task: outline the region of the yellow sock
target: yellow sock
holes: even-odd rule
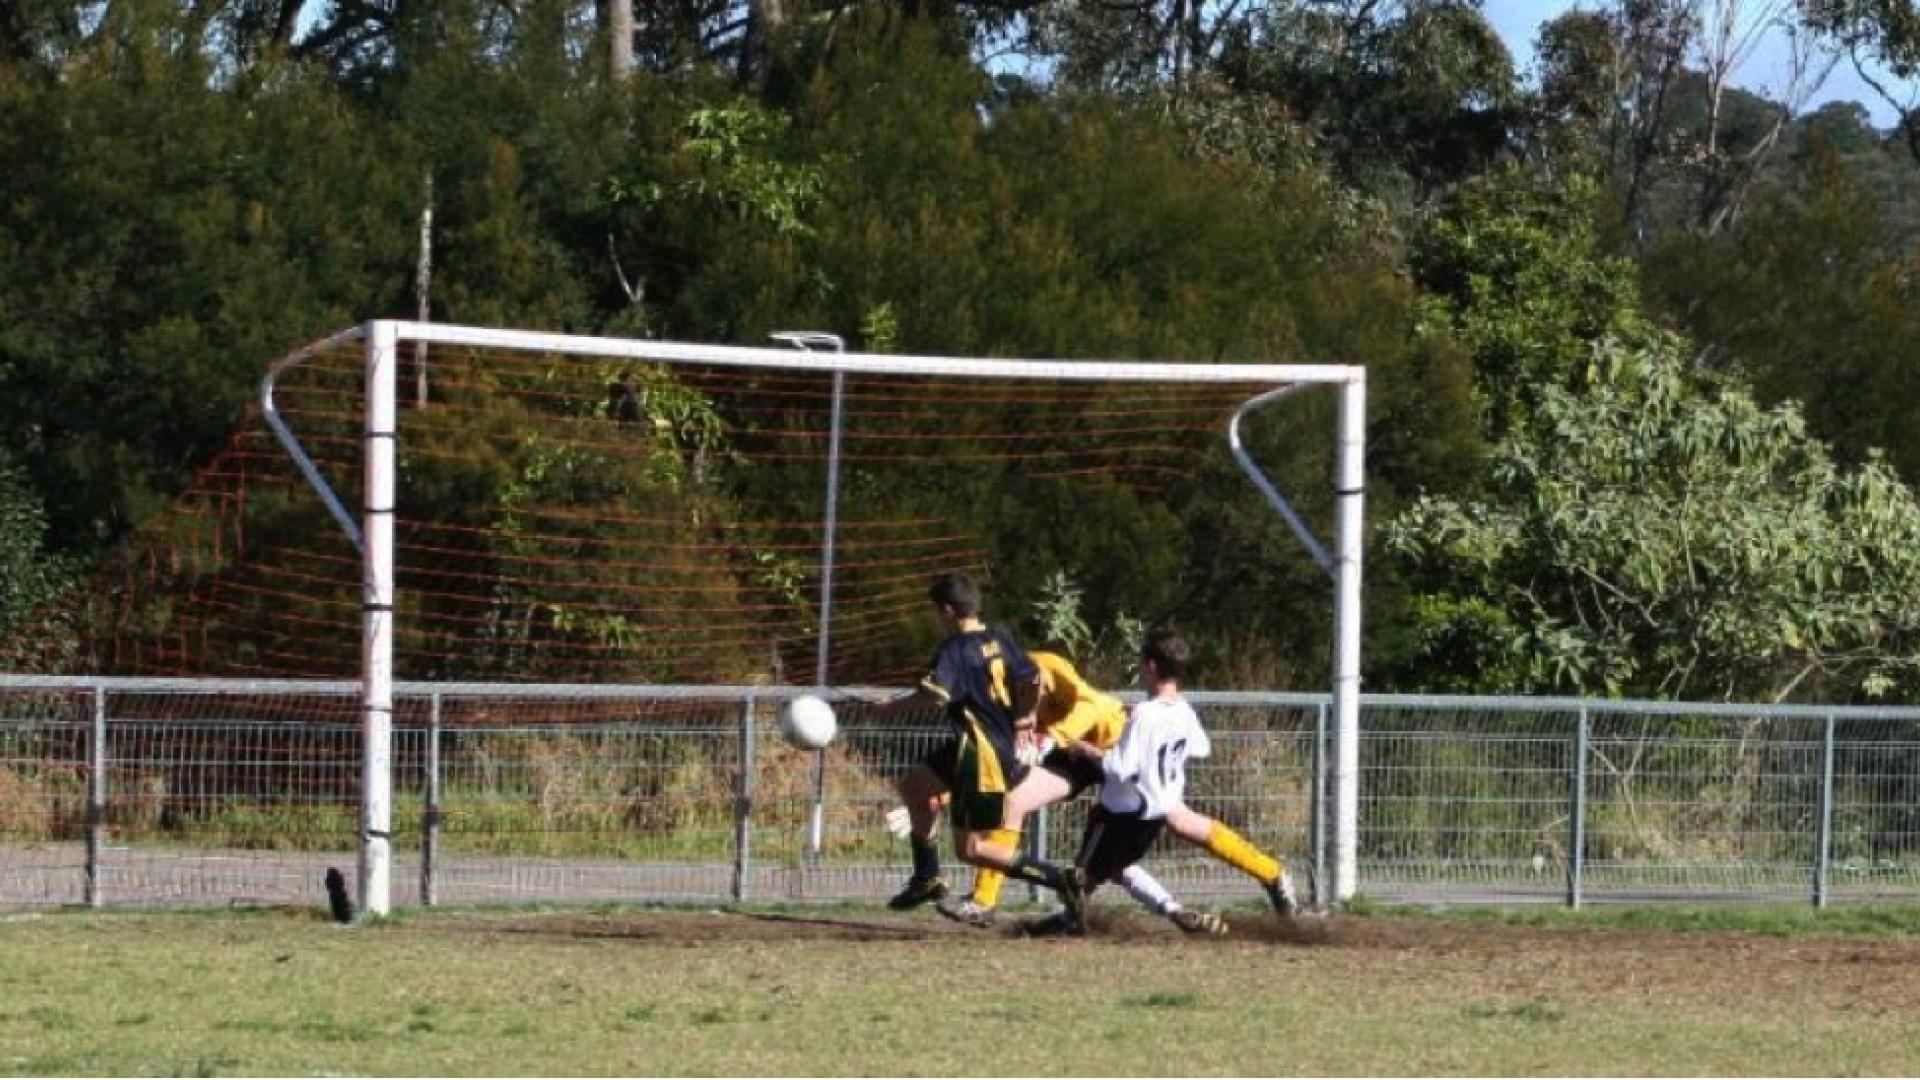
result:
[[[990,868],[976,868],[974,889],[971,898],[982,907],[990,909],[996,908],[1001,890],[1007,877],[1002,871]],[[1000,829],[989,832],[988,841],[1017,853],[1020,849],[1021,830]]]
[[[1206,847],[1212,855],[1264,883],[1274,881],[1283,871],[1279,861],[1263,853],[1236,832],[1222,823],[1216,821],[1208,835]]]
[[[974,902],[984,908],[992,909],[996,907],[1000,893],[1007,876],[1001,871],[989,868],[976,868],[972,898]]]

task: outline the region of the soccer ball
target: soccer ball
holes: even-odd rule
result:
[[[831,742],[837,731],[837,721],[832,707],[818,696],[803,695],[792,699],[780,713],[780,730],[787,742],[798,750],[819,750]]]

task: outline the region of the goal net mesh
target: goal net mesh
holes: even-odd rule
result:
[[[629,683],[814,682],[829,536],[828,490],[835,394],[831,372],[571,356],[510,349],[401,344],[394,673],[397,679]],[[844,374],[826,676],[839,684],[892,682],[914,673],[937,638],[923,596],[934,574],[966,570],[988,583],[992,618],[1038,626],[1038,598],[1080,596],[1052,613],[1096,627],[1119,614],[1152,615],[1182,577],[1221,560],[1302,557],[1230,456],[1224,431],[1235,408],[1273,383],[1126,382]],[[361,556],[255,412],[172,503],[102,570],[82,604],[67,610],[78,645],[40,666],[102,674],[356,678],[360,671]],[[361,513],[365,345],[352,339],[282,372],[275,396],[281,415],[350,515]],[[1238,506],[1258,528],[1223,526],[1220,506]]]

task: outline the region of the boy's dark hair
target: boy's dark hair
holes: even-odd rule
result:
[[[1150,632],[1142,646],[1142,661],[1152,661],[1159,678],[1169,680],[1179,680],[1185,677],[1191,661],[1191,651],[1187,642],[1175,631],[1163,628]]]
[[[947,607],[958,617],[976,616],[980,613],[982,602],[981,590],[968,575],[961,573],[951,573],[938,578],[929,589],[929,598],[933,603]]]

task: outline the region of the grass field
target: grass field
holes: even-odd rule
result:
[[[1821,919],[1800,910],[1440,916],[1365,910],[1289,933],[1247,910],[1225,940],[1185,941],[1157,923],[1112,916],[1101,935],[1082,941],[1031,941],[944,924],[931,914],[898,916],[856,908],[735,913],[657,909],[432,913],[359,929],[336,928],[309,911],[125,914],[44,913],[0,916],[0,1072],[12,1074],[786,1074],[1920,1074],[1920,909],[1844,909]]]

